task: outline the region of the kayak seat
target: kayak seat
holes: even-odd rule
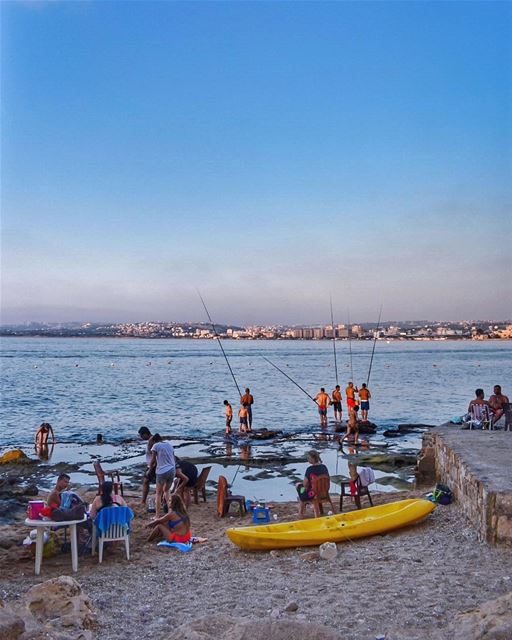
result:
[[[228,514],[230,506],[234,503],[239,505],[239,511],[240,515],[244,515],[247,511],[246,510],[245,497],[240,495],[232,495],[228,488],[228,484],[227,480],[224,476],[220,475],[218,479],[217,492],[217,515],[220,517],[224,517]]]
[[[323,503],[329,503],[332,513],[336,511],[329,493],[330,483],[330,476],[325,474],[318,476],[311,476],[312,484],[312,489],[314,496],[311,501],[315,516],[318,517],[324,514],[323,507]]]
[[[195,484],[191,489],[191,493],[193,494],[194,502],[197,505],[199,501],[199,493],[201,493],[204,502],[206,502],[206,482],[209,474],[212,467],[208,466],[204,467],[199,475]]]
[[[371,506],[373,506],[372,498],[371,497],[368,486],[363,486],[359,473],[354,481],[341,482],[340,504],[339,504],[341,513],[343,509],[343,500],[344,496],[351,497],[353,498],[357,508],[361,510],[361,496],[367,495]]]

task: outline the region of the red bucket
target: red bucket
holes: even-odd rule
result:
[[[36,500],[34,501],[29,501],[27,511],[28,518],[33,520],[40,519],[40,514],[43,509],[45,505],[44,501],[40,500]]]

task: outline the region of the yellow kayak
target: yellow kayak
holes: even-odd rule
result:
[[[317,546],[328,541],[336,543],[387,532],[416,523],[432,512],[436,505],[428,500],[420,499],[408,499],[336,515],[277,524],[230,528],[226,532],[230,540],[242,549],[255,551],[310,546]]]

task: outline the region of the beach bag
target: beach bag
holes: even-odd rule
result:
[[[441,484],[437,484],[433,492],[432,496],[434,501],[439,504],[443,505],[447,505],[451,503],[453,496],[451,490],[446,486]]]
[[[86,510],[86,504],[76,493],[68,491],[63,491],[60,495],[61,504],[59,508],[52,510],[51,515],[51,520],[58,522],[76,520],[81,520],[84,518]]]

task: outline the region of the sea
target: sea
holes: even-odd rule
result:
[[[50,422],[60,443],[91,443],[99,432],[109,443],[117,443],[135,437],[140,426],[148,426],[151,431],[187,438],[209,438],[222,432],[224,425],[224,399],[228,399],[235,407],[235,425],[238,391],[217,341],[184,339],[70,338],[8,337],[1,340],[1,369],[0,448],[31,444],[36,428],[43,422]],[[495,384],[502,384],[504,394],[512,394],[512,341],[392,341],[378,340],[376,344],[369,382],[372,398],[369,418],[382,430],[408,423],[438,424],[464,414],[476,388],[483,387],[487,398]],[[330,393],[338,380],[343,391],[349,379],[358,385],[368,380],[373,342],[362,341],[337,341],[335,366],[333,344],[329,341],[226,341],[222,343],[241,393],[248,386],[254,396],[253,427],[288,432],[307,432],[318,428],[317,407],[305,392],[314,397],[322,385]],[[269,364],[269,359],[304,390]]]

